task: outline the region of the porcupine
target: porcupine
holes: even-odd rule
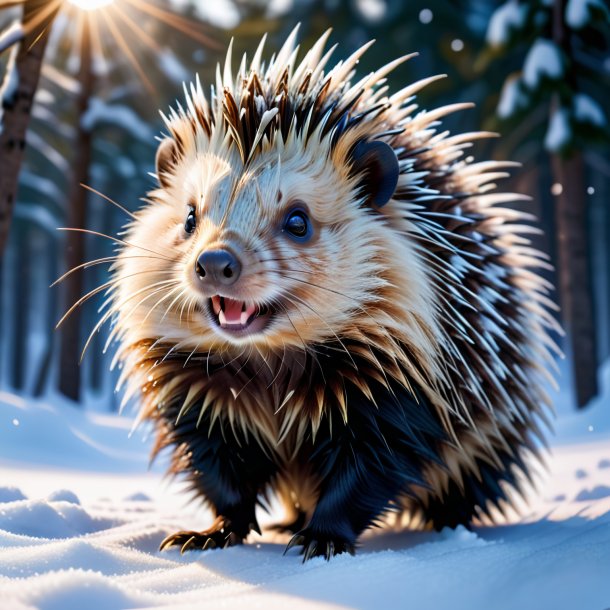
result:
[[[556,327],[547,282],[538,275],[546,257],[530,246],[528,215],[501,205],[524,197],[493,191],[512,163],[475,162],[463,152],[474,140],[494,135],[484,132],[453,135],[438,128],[441,117],[470,105],[455,104],[424,112],[412,101],[419,90],[440,77],[425,78],[391,94],[385,76],[412,55],[404,56],[353,83],[355,67],[370,42],[326,72],[333,49],[325,53],[328,32],[297,63],[296,30],[267,65],[262,60],[264,38],[249,65],[245,57],[234,77],[230,49],[208,103],[199,79],[184,90],[186,103],[164,116],[167,131],[156,156],[158,184],[128,227],[114,271],[114,291],[107,317],[113,319],[127,398],[140,395],[140,418],[154,422],[157,435],[155,451],[171,446],[171,472],[182,474],[217,516],[208,530],[176,532],[161,544],[189,549],[227,546],[242,542],[258,526],[255,508],[274,492],[284,503],[289,517],[280,527],[293,534],[288,547],[299,546],[305,558],[354,551],[359,535],[392,511],[420,514],[424,524],[436,528],[466,524],[509,502],[530,470],[530,456],[536,456],[547,399],[544,389],[554,346],[548,331]]]

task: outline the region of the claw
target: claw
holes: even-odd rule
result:
[[[334,538],[328,535],[317,533],[308,527],[293,535],[285,549],[284,554],[293,547],[301,545],[300,553],[303,557],[303,563],[317,556],[322,556],[328,561],[334,556],[346,552],[355,555],[355,547],[353,543],[347,540],[340,538]]]
[[[288,543],[284,551],[284,555],[292,548],[298,545],[303,544],[304,540],[304,536],[300,534],[296,533],[298,534],[294,534]]]
[[[180,552],[182,556],[188,548],[195,539],[195,535],[191,535],[181,547]]]
[[[303,563],[304,563],[316,555],[317,549],[317,545],[316,541],[311,540],[304,549],[303,558]]]
[[[172,537],[173,536],[167,536],[161,543],[158,550],[161,552],[167,547],[170,545],[170,541]]]
[[[241,538],[233,532],[230,521],[223,516],[219,515],[210,527],[202,531],[180,531],[166,537],[159,546],[159,550],[162,551],[171,546],[176,546],[180,548],[180,553],[184,554],[187,550],[198,549],[204,550],[218,548],[225,548],[241,542]]]

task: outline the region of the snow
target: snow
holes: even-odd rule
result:
[[[603,111],[599,104],[589,96],[583,93],[577,93],[573,98],[574,115],[577,121],[590,124],[599,127],[603,127],[606,123],[606,119]]]
[[[110,125],[116,127],[125,131],[134,138],[148,143],[153,139],[154,134],[150,127],[146,122],[139,118],[135,112],[127,106],[118,104],[110,104],[96,97],[92,97],[89,101],[89,107],[81,119],[81,124],[84,129],[90,131],[101,125]]]
[[[603,395],[582,412],[566,411],[557,395],[560,415],[548,460],[549,472],[537,474],[540,487],[520,516],[512,513],[501,525],[445,530],[439,533],[406,531],[394,527],[367,535],[357,556],[338,556],[328,563],[319,557],[303,565],[294,550],[283,556],[286,538],[266,531],[262,538],[254,534],[244,547],[180,554],[176,550],[157,552],[160,539],[179,528],[199,528],[208,523],[211,515],[196,505],[184,506],[188,498],[180,483],[161,480],[162,464],[145,473],[149,443],[140,431],[129,437],[131,418],[84,411],[54,399],[35,401],[0,391],[0,595],[2,610],[100,610],[124,608],[251,608],[280,609],[397,608],[476,610],[608,608],[610,601],[610,377],[610,361],[603,370]],[[277,515],[260,517],[263,524],[277,519]]]
[[[20,21],[15,21],[1,33],[0,31],[0,54],[2,53],[18,42],[22,40],[24,36],[24,32],[23,27]]]
[[[2,120],[3,110],[5,108],[10,107],[14,104],[16,95],[19,85],[19,73],[16,65],[17,47],[13,46],[7,64],[4,79],[0,87],[0,121]]]
[[[492,46],[500,47],[505,45],[509,40],[513,30],[518,30],[524,25],[527,12],[527,5],[518,3],[518,0],[508,0],[494,11],[490,19],[486,35],[487,42]]]
[[[514,76],[506,79],[501,92],[497,110],[498,117],[505,119],[513,115],[527,105],[527,98],[521,87],[521,82],[518,77]]]
[[[198,18],[211,23],[213,25],[225,29],[230,29],[234,28],[239,24],[241,16],[236,4],[230,0],[214,0],[214,3],[207,0],[171,0],[171,3],[177,10],[182,11],[189,6],[193,7]]]
[[[550,152],[556,152],[560,150],[569,143],[571,136],[571,130],[569,122],[569,112],[564,108],[560,108],[552,112],[544,142],[545,149]]]
[[[356,6],[362,17],[367,21],[374,24],[383,20],[387,12],[387,8],[385,0],[356,0]]]
[[[530,89],[534,89],[539,85],[541,78],[546,77],[555,80],[559,79],[563,73],[563,62],[559,48],[551,40],[540,38],[534,42],[525,59],[523,70],[523,81]]]
[[[187,69],[170,48],[166,47],[156,55],[158,66],[164,73],[169,78],[174,82],[178,84],[181,84],[190,80],[192,76],[191,72]]]
[[[569,27],[573,29],[580,29],[586,26],[591,20],[592,9],[597,10],[609,16],[608,9],[603,0],[568,0],[565,12],[565,20]]]

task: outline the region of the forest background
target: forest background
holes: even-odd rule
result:
[[[610,353],[610,137],[608,101],[610,92],[610,13],[604,0],[453,0],[448,2],[384,0],[161,1],[155,0],[0,0],[0,72],[3,115],[0,136],[0,386],[27,396],[62,394],[83,406],[115,411],[119,400],[113,391],[117,373],[109,370],[111,356],[101,360],[109,329],[96,332],[80,368],[81,350],[97,321],[104,296],[102,291],[76,309],[59,331],[54,326],[71,304],[107,280],[109,264],[92,266],[72,274],[58,286],[48,287],[70,268],[83,262],[113,256],[113,241],[90,233],[56,231],[68,226],[116,236],[128,218],[95,190],[133,211],[156,180],[151,176],[157,140],[163,129],[158,109],[165,110],[182,96],[182,85],[199,73],[202,83],[214,83],[216,64],[223,61],[229,39],[234,38],[234,58],[253,52],[262,34],[268,33],[267,51],[275,51],[298,21],[302,48],[306,48],[330,26],[338,60],[372,38],[378,40],[359,63],[362,75],[399,56],[418,50],[419,55],[390,76],[391,89],[439,72],[449,77],[425,88],[417,100],[423,109],[458,102],[475,102],[475,107],[444,119],[444,127],[453,131],[492,130],[502,137],[477,142],[471,152],[477,159],[509,159],[522,163],[500,187],[533,198],[518,205],[535,215],[544,233],[532,236],[534,245],[549,254],[548,281],[558,287],[551,297],[562,305],[557,317],[568,334],[560,340],[568,361],[562,384],[574,407],[584,407],[598,393],[597,372]]]

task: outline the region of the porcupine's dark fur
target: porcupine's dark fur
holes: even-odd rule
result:
[[[165,119],[171,136],[162,143],[157,160],[160,185],[130,226],[116,269],[113,302],[106,318],[113,318],[129,396],[141,392],[142,418],[157,422],[157,449],[173,447],[172,471],[187,476],[194,491],[211,505],[218,518],[208,531],[176,533],[163,543],[188,549],[235,544],[258,528],[254,507],[270,490],[279,494],[288,509],[287,529],[295,532],[290,545],[301,545],[305,558],[354,550],[358,536],[390,511],[408,511],[436,528],[466,523],[508,500],[528,472],[527,455],[536,454],[537,419],[542,415],[544,370],[552,346],[545,329],[554,325],[545,293],[550,289],[532,270],[545,264],[523,236],[529,228],[514,222],[525,215],[496,205],[520,197],[489,192],[507,164],[474,162],[460,158],[469,141],[489,134],[450,135],[436,132],[438,118],[462,106],[415,114],[411,96],[431,79],[410,86],[388,98],[383,77],[406,57],[351,85],[353,68],[365,47],[325,75],[324,36],[296,67],[293,35],[266,69],[260,62],[262,45],[247,71],[244,60],[234,83],[230,53],[209,107],[199,83],[186,93],[187,106]],[[239,250],[245,266],[236,292],[221,297],[256,304],[257,317],[274,308],[263,330],[243,340],[212,327],[215,310],[208,309],[191,270],[201,250],[226,246]],[[315,224],[315,245],[292,243],[274,228],[287,200],[307,201]],[[199,220],[193,237],[182,230],[187,203]]]

